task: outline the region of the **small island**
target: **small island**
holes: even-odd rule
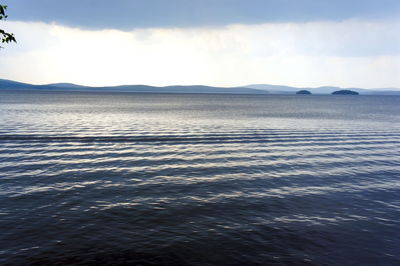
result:
[[[299,90],[301,91],[297,91],[296,94],[303,95],[311,95],[312,93],[310,91],[306,90]]]
[[[359,95],[359,93],[355,91],[347,90],[338,90],[340,91],[336,91],[331,94],[333,95]]]

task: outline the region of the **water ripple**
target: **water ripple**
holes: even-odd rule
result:
[[[340,98],[324,96],[307,97],[285,96],[170,95],[57,93],[34,93],[30,95],[0,91],[0,116],[3,122],[0,129],[0,265],[214,265],[396,265],[400,263],[399,251],[400,209],[400,110],[397,97],[364,97]]]

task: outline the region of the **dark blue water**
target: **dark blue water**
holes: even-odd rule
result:
[[[139,94],[117,93],[22,93],[0,92],[0,264],[25,265],[261,265],[400,265],[400,97],[368,96],[270,96]]]

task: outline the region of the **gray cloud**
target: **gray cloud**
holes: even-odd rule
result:
[[[371,19],[398,17],[400,13],[400,1],[396,0],[116,0],[112,1],[90,0],[10,0],[4,2],[9,5],[9,19],[13,20],[55,23],[76,27],[98,29],[110,28],[128,30],[136,28],[159,27],[190,27],[215,26],[238,23],[243,24],[249,24],[275,22],[337,21],[354,18]]]

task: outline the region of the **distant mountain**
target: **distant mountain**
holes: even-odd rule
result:
[[[298,91],[302,90],[306,90],[314,94],[332,94],[333,92],[343,90],[343,88],[331,86],[325,86],[313,88],[307,87],[294,87],[278,85],[262,84],[254,84],[250,85],[247,85],[243,87],[251,88],[268,91],[271,94],[294,94]],[[373,89],[351,88],[345,88],[348,90],[355,91],[363,95],[400,95],[400,89]]]
[[[267,91],[271,93],[294,93],[300,89],[298,88],[287,86],[279,85],[261,84],[251,84],[253,85],[248,85],[244,86],[244,87]]]
[[[192,86],[173,86],[159,87],[143,85],[128,85],[114,86],[94,87],[84,86],[68,83],[60,83],[41,85],[35,85],[7,80],[0,79],[0,90],[34,90],[57,91],[91,91],[114,92],[126,92],[149,93],[207,93],[230,94],[267,94],[268,92],[251,88],[239,87],[216,87],[196,85]]]
[[[35,86],[33,85],[24,83],[8,80],[6,80],[0,79],[0,89],[6,88],[11,89],[15,89],[24,87],[25,88],[32,88]]]
[[[36,85],[8,80],[0,79],[0,90],[34,90],[57,91],[92,91],[115,92],[126,92],[149,93],[199,93],[236,94],[291,94],[295,95],[297,91],[304,90],[310,91],[313,94],[330,94],[335,91],[344,90],[341,88],[328,86],[313,88],[302,88],[278,85],[260,84],[256,84],[237,87],[217,87],[197,85],[189,86],[184,86],[180,85],[172,86],[159,87],[144,85],[127,85],[113,86],[95,87],[85,86],[69,83],[59,83],[40,85]],[[373,90],[357,88],[347,88],[345,89],[355,91],[363,95],[400,95],[400,89],[373,89]]]
[[[70,83],[55,83],[53,84],[49,84],[46,86],[51,86],[59,88],[87,88],[87,86],[83,86]]]

